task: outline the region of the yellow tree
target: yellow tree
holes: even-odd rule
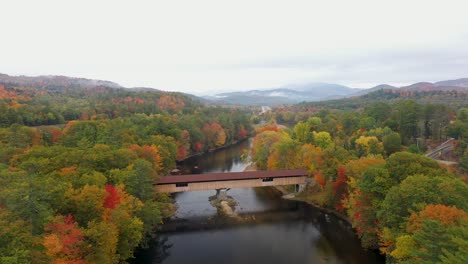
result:
[[[333,144],[333,142],[331,136],[328,132],[323,131],[321,132],[317,132],[313,131],[314,144],[317,146],[323,148],[321,149],[325,149],[332,146]]]
[[[311,144],[305,144],[300,147],[300,148],[296,153],[295,158],[297,165],[295,165],[299,168],[303,168],[307,170],[309,174],[310,175],[311,175],[316,172],[317,169],[319,169],[323,162],[322,158],[323,154],[323,153],[322,149]]]
[[[296,168],[297,164],[295,156],[299,147],[297,141],[292,140],[288,135],[284,135],[281,139],[272,146],[273,152],[269,155],[267,165],[269,170],[285,169],[289,169]]]
[[[358,155],[358,156],[363,157],[361,156],[375,155],[382,154],[383,152],[383,144],[379,141],[377,137],[373,136],[360,136],[355,142]]]
[[[271,147],[273,144],[281,139],[282,135],[280,132],[270,131],[266,131],[256,135],[254,139],[252,148],[251,153],[252,161],[254,161],[259,169],[266,169],[269,156],[271,152]]]
[[[211,149],[224,145],[226,141],[226,134],[222,126],[218,123],[214,121],[208,124],[207,124],[203,127],[202,131],[205,137],[205,141],[207,146]]]

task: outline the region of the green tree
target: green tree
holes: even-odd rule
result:
[[[379,219],[382,225],[391,228],[398,230],[405,224],[408,216],[413,212],[422,210],[429,204],[434,204],[453,205],[463,210],[467,210],[468,206],[465,202],[468,198],[468,188],[461,180],[450,177],[431,177],[423,175],[408,176],[400,185],[392,187],[387,194],[378,213]]]
[[[412,142],[418,135],[418,124],[420,112],[420,105],[411,100],[407,100],[399,104],[397,108],[399,112],[398,113],[398,118],[400,130],[403,142],[407,143]]]
[[[328,132],[315,132],[315,131],[313,132],[314,144],[317,146],[323,148],[321,149],[325,149],[332,146],[333,144],[333,142],[331,136]]]
[[[389,118],[391,114],[392,110],[391,106],[386,103],[382,102],[377,102],[372,104],[365,108],[365,113],[372,118],[377,121],[377,123],[381,124]]]
[[[311,126],[308,122],[298,122],[294,127],[294,138],[299,141],[299,142],[304,144],[307,143],[312,143],[313,141],[312,127]]]
[[[396,152],[389,157],[386,162],[386,167],[389,171],[391,177],[395,179],[398,183],[405,179],[408,176],[418,174],[424,174],[426,175],[438,173],[444,174],[439,165],[433,160],[429,158],[422,155],[415,154],[407,152]]]
[[[385,151],[387,155],[390,155],[401,150],[401,138],[399,134],[397,133],[392,133],[388,135],[383,137],[383,146]]]

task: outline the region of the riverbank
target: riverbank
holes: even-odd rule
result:
[[[334,215],[345,221],[351,225],[351,220],[344,214],[332,209],[321,206],[317,201],[316,196],[304,194],[307,190],[301,193],[292,192],[288,190],[283,186],[270,186],[282,194],[282,198],[284,199],[303,202],[308,204],[320,210]],[[257,169],[256,164],[252,164],[247,167],[244,171],[256,171]]]

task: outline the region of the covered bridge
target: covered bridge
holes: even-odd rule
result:
[[[190,191],[223,189],[234,188],[259,187],[270,186],[295,185],[298,187],[305,184],[307,172],[302,169],[296,169],[292,170],[258,171],[237,172],[217,173],[178,175],[170,175],[162,177],[156,182],[154,184],[157,191],[161,193],[169,193]]]

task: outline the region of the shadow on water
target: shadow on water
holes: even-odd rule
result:
[[[361,248],[360,243],[349,224],[338,218],[304,203],[281,199],[281,195],[275,188],[253,188],[231,189],[229,193],[237,202],[235,209],[238,217],[234,218],[218,214],[209,202],[209,198],[215,191],[205,191],[178,193],[173,195],[178,207],[177,214],[160,227],[157,238],[152,241],[148,248],[139,250],[133,263],[222,263],[226,264],[243,263],[357,263],[385,263],[384,257]],[[198,164],[203,172],[242,171],[247,165],[240,157],[249,146],[249,142],[244,142],[234,147],[225,149],[189,160],[182,164],[184,170],[190,170],[194,164]]]

